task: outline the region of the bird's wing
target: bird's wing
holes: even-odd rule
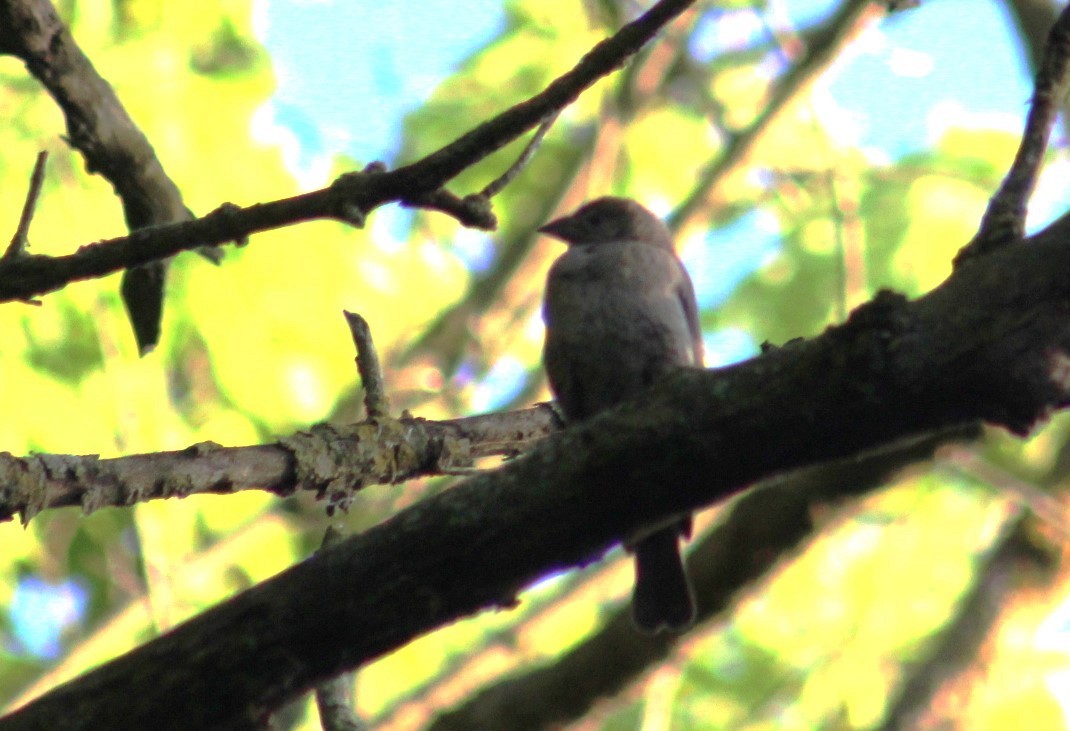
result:
[[[704,359],[702,334],[696,297],[692,282],[686,270],[681,263],[679,267],[681,276],[676,287],[676,294],[685,316],[692,341],[694,364],[700,367],[704,366]]]
[[[567,421],[575,421],[590,415],[590,408],[586,401],[584,389],[584,380],[575,373],[576,365],[573,348],[557,339],[548,337],[544,345],[543,358],[544,366],[552,392],[565,415]]]

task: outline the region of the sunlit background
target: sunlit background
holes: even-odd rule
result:
[[[227,446],[263,442],[323,420],[352,421],[361,416],[352,345],[340,311],[357,310],[369,321],[383,358],[393,407],[434,419],[529,406],[548,397],[537,361],[543,333],[538,311],[546,268],[559,249],[531,232],[552,214],[604,193],[634,196],[665,216],[695,191],[708,167],[747,135],[780,81],[808,63],[806,49],[834,43],[835,53],[791,89],[791,97],[746,155],[716,180],[678,231],[679,247],[698,289],[710,367],[754,356],[761,343],[815,335],[884,286],[919,295],[942,281],[1013,154],[1031,89],[1027,44],[1007,0],[930,0],[886,18],[858,2],[724,0],[698,4],[633,65],[594,87],[560,118],[527,170],[495,200],[501,228],[493,235],[464,229],[448,216],[387,207],[373,213],[364,231],[324,221],[260,235],[217,267],[189,254],[172,265],[162,345],[139,360],[117,293],[117,278],[76,284],[34,306],[0,306],[0,451],[123,454],[181,448],[207,439]],[[1070,606],[1058,524],[1022,517],[1022,496],[1039,489],[1064,500],[1070,463],[1065,416],[1023,443],[995,430],[967,452],[912,469],[864,498],[815,507],[815,536],[739,599],[731,611],[689,633],[666,661],[576,723],[606,729],[876,729],[936,652],[946,652],[949,629],[971,621],[971,592],[996,579],[1009,584],[978,648],[939,688],[916,728],[1057,729],[1070,727]],[[58,4],[76,39],[146,133],[193,211],[204,214],[226,201],[244,205],[307,191],[376,159],[394,165],[415,160],[538,90],[649,3],[609,0],[460,0],[208,2],[69,0]],[[76,509],[45,511],[27,526],[0,525],[0,700],[15,705],[120,654],[310,554],[327,524],[322,505],[307,495],[285,500],[250,492],[81,513]],[[631,568],[618,551],[603,563],[539,583],[515,609],[458,623],[359,670],[355,680],[357,710],[377,729],[419,728],[495,681],[561,657],[592,633],[630,591]],[[0,57],[0,220],[14,230],[35,153],[51,151],[45,190],[30,234],[34,252],[56,253],[124,232],[120,208],[108,185],[66,150],[58,109],[14,59]],[[358,532],[450,482],[435,480],[365,490],[343,521]],[[1070,170],[1060,131],[1029,216],[1033,231],[1069,208]],[[450,183],[459,195],[476,191],[507,167],[521,147],[512,145]],[[1012,539],[1027,547],[1009,575],[993,576],[993,559]],[[312,704],[301,701],[283,715],[280,727],[319,728]],[[858,6],[834,41],[818,33]]]

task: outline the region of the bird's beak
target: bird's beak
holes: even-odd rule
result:
[[[572,217],[566,216],[549,222],[537,229],[538,232],[548,235],[563,241],[568,242],[572,240],[572,234],[575,223]]]

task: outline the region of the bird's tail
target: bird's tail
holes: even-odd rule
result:
[[[665,630],[680,632],[689,628],[695,620],[696,610],[693,592],[680,555],[679,546],[679,531],[675,526],[658,531],[644,538],[635,545],[636,579],[632,603],[633,619],[640,630],[652,634]]]

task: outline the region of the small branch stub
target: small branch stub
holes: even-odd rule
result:
[[[378,355],[373,342],[368,323],[361,315],[347,311],[342,311],[349,327],[357,353],[356,358],[357,367],[365,392],[364,404],[367,418],[372,420],[389,416],[389,405],[385,390],[385,384]]]

